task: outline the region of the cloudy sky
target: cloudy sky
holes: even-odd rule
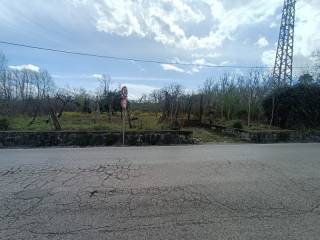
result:
[[[0,40],[60,49],[114,56],[174,62],[189,62],[199,64],[228,65],[269,66],[273,64],[280,23],[283,0],[89,0],[1,0],[0,21]],[[198,88],[207,77],[221,74],[225,69],[177,66],[166,64],[152,64],[109,60],[60,54],[20,48],[0,44],[0,50],[7,55],[10,67],[18,69],[28,68],[36,71],[40,68],[46,69],[50,72],[58,86],[83,87],[92,90],[98,85],[99,74],[109,74],[113,80],[114,87],[126,83],[133,98],[143,93],[172,83],[180,83],[190,90]],[[320,0],[299,0],[297,4],[297,17],[295,45],[295,66],[309,65],[311,52],[320,48]],[[242,73],[243,69],[232,68],[227,71]]]

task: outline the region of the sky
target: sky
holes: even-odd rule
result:
[[[172,62],[185,62],[199,64],[221,65],[272,66],[274,62],[276,46],[279,32],[283,0],[85,0],[0,0],[1,5],[0,18],[0,41],[5,41],[58,49],[128,58],[134,58]],[[226,71],[244,75],[246,70],[237,68],[223,69],[162,64],[141,63],[130,61],[118,61],[98,58],[69,55],[22,48],[0,44],[0,50],[7,56],[10,67],[17,69],[30,69],[34,71],[45,69],[49,71],[58,87],[83,88],[94,91],[99,84],[99,79],[102,74],[110,75],[114,88],[127,84],[130,98],[138,98],[143,93],[149,93],[154,90],[173,83],[181,84],[189,91],[197,90],[208,77],[217,77]],[[312,63],[311,53],[320,47],[320,0],[298,0],[297,4],[294,66],[306,66]]]

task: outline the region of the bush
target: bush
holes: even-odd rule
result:
[[[0,119],[0,130],[8,130],[9,128],[9,121],[6,119]]]
[[[170,124],[170,129],[173,130],[180,130],[181,128],[181,123],[180,125],[179,121],[175,120]]]
[[[263,104],[264,111],[267,118],[271,120],[272,113],[273,99],[275,103],[274,106],[274,112],[273,125],[279,126],[282,128],[290,128],[297,129],[312,128],[316,128],[320,126],[320,86],[315,84],[306,85],[304,84],[298,84],[291,87],[287,87],[276,90],[264,99]]]
[[[233,123],[232,127],[238,129],[243,129],[243,126],[241,121],[237,121]]]

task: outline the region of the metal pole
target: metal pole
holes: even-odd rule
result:
[[[121,89],[121,105],[122,109],[123,113],[122,111],[123,125],[123,134],[122,139],[123,137],[122,142],[124,146],[125,143],[125,119],[126,115],[127,101],[127,97],[128,91],[126,87],[124,85]]]
[[[125,145],[125,113],[126,113],[125,109],[123,109],[123,145]]]

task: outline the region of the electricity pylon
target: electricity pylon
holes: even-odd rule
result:
[[[275,64],[273,72],[273,81],[274,87],[278,87],[290,84],[292,83],[292,74],[293,56],[294,38],[295,16],[296,4],[296,0],[284,0],[284,5],[282,13],[282,17],[280,31],[276,56]]]

